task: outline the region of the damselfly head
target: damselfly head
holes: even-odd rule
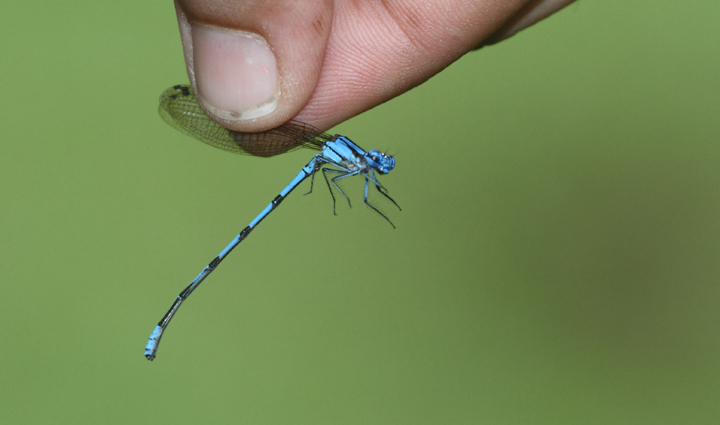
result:
[[[382,174],[387,174],[394,168],[395,164],[395,159],[390,155],[382,153],[377,150],[372,150],[367,152],[365,156],[366,161],[369,166],[375,169]]]

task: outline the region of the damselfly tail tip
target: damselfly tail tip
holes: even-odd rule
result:
[[[148,360],[152,361],[156,356],[156,354],[163,331],[162,326],[156,326],[151,335],[145,348],[145,356]]]

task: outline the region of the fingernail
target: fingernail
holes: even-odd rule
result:
[[[270,113],[276,108],[279,96],[278,74],[275,56],[264,38],[252,33],[197,24],[193,24],[192,30],[194,71],[199,100],[207,110],[218,118],[230,121],[244,120],[262,117]]]

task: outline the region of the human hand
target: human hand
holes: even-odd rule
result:
[[[326,129],[397,96],[422,83],[474,48],[498,42],[541,20],[575,0],[354,0],[234,0],[176,0],[176,8],[189,78],[201,106],[217,122],[228,128],[244,132],[255,132],[271,129],[293,119]]]

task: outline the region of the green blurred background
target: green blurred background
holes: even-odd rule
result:
[[[300,151],[271,159],[241,157],[208,147],[173,130],[156,115],[157,96],[167,87],[187,81],[172,2],[65,1],[61,2],[4,2],[0,7],[2,101],[0,105],[0,260],[3,272],[0,317],[0,424],[225,424],[716,424],[720,422],[720,61],[718,53],[720,1],[642,2],[584,0],[506,42],[469,54],[424,85],[333,129],[367,148],[386,148],[398,158],[396,170],[382,180],[404,211],[391,213],[396,231],[360,203],[361,182],[353,182],[356,208],[340,204],[336,218],[324,189],[306,197],[296,192],[197,290],[170,326],[154,363],[142,357],[147,337],[179,291],[287,184],[313,153]]]

